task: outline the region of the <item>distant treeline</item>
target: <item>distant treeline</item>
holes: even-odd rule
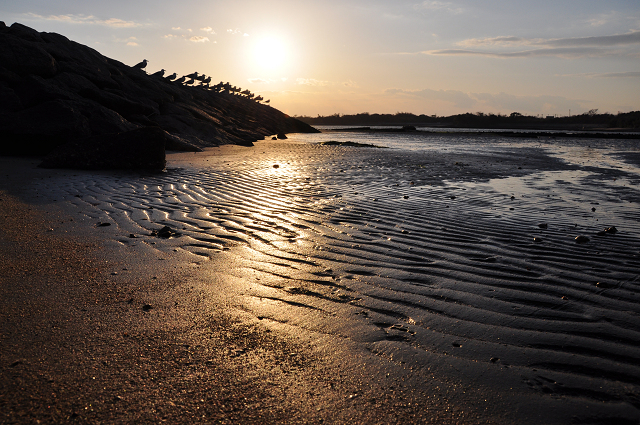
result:
[[[405,126],[409,125],[418,126],[464,128],[518,128],[541,129],[578,129],[582,130],[597,129],[640,129],[640,111],[614,114],[605,113],[600,115],[596,108],[586,113],[577,115],[560,117],[554,116],[529,116],[514,112],[509,115],[498,114],[470,113],[449,116],[423,115],[401,112],[394,114],[377,114],[363,113],[351,115],[343,115],[337,114],[317,117],[299,116],[294,117],[311,125],[386,126]]]

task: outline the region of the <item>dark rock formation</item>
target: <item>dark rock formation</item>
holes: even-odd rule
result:
[[[190,87],[158,77],[104,56],[92,49],[54,33],[40,33],[17,22],[8,27],[0,21],[0,154],[23,155],[48,155],[42,166],[73,168],[137,168],[156,169],[164,167],[164,149],[196,151],[203,147],[233,144],[250,146],[267,136],[282,133],[313,132],[317,130],[268,106],[240,96],[213,91],[203,87]]]

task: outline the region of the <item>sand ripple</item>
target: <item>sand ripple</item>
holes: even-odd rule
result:
[[[244,297],[244,307],[259,317],[360,342],[379,355],[425,368],[454,364],[510,369],[535,391],[615,403],[624,402],[640,409],[640,219],[638,175],[618,170],[614,181],[607,169],[577,167],[545,155],[542,150],[527,148],[473,155],[438,152],[423,153],[290,144],[241,157],[217,158],[191,166],[185,162],[161,175],[113,175],[68,177],[61,188],[81,208],[94,207],[95,220],[108,220],[121,228],[121,243],[133,243],[129,233],[163,251],[184,250],[201,260],[225,254],[234,257],[235,269],[228,271],[250,282]],[[164,241],[147,236],[167,224],[183,235]],[[598,236],[597,232],[614,225],[620,232]],[[573,239],[579,235],[589,236],[590,242],[578,245]]]

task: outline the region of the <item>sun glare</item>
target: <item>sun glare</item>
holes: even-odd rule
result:
[[[274,37],[265,37],[260,39],[259,39],[254,47],[254,59],[257,65],[266,70],[280,70],[284,69],[288,60],[288,53],[286,44],[281,39]]]

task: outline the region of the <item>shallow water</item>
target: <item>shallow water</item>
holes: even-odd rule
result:
[[[415,136],[334,132],[310,135],[293,135],[286,143],[265,141],[229,156],[171,155],[167,172],[155,176],[124,173],[83,174],[38,184],[42,193],[55,193],[86,210],[90,206],[95,221],[108,221],[120,226],[122,244],[151,243],[162,252],[187,252],[198,262],[223,254],[234,258],[231,273],[248,282],[239,302],[255,316],[306,330],[354,340],[380,356],[435,373],[452,365],[477,384],[492,385],[484,375],[489,370],[506,374],[537,394],[570,399],[627,418],[637,418],[640,405],[640,167],[637,141],[552,140],[446,136]],[[182,236],[163,241],[146,235],[166,224],[180,231]],[[327,140],[352,141],[390,147],[383,149],[317,145]],[[590,238],[586,244],[575,243],[578,234]],[[597,233],[614,225],[618,233]],[[141,239],[127,238],[131,232]]]

